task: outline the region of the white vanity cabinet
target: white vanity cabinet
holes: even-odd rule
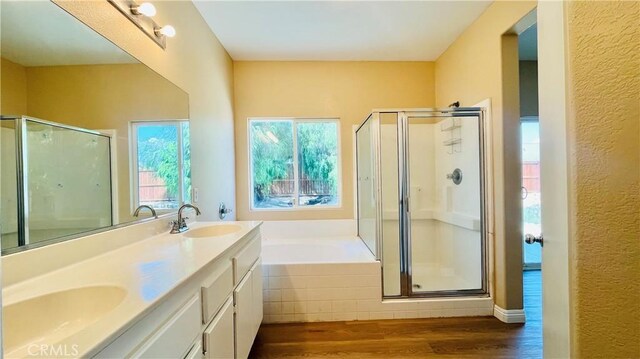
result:
[[[203,286],[204,312],[214,312],[210,309],[217,306],[213,304],[207,305],[205,298],[220,298],[224,292],[227,300],[217,312],[212,320],[208,322],[203,335],[204,351],[205,358],[225,359],[234,358],[243,359],[248,358],[251,348],[263,318],[262,301],[262,275],[260,255],[261,251],[261,243],[259,235],[253,238],[232,257],[233,286],[229,287],[231,273],[228,269],[220,270],[221,275],[213,280],[214,285],[207,288]],[[202,317],[207,321],[208,316]]]
[[[254,230],[239,240],[230,248],[189,279],[186,283],[178,287],[149,313],[136,322],[120,336],[100,351],[94,356],[101,358],[178,358],[247,359],[263,317],[262,302],[261,240],[259,230]]]

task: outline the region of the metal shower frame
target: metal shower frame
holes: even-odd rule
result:
[[[5,122],[13,122],[15,127],[16,169],[17,199],[18,248],[10,248],[2,251],[3,254],[8,254],[32,248],[38,247],[42,245],[56,243],[65,239],[77,237],[79,235],[71,235],[60,238],[55,238],[40,242],[36,244],[30,242],[29,221],[29,203],[28,172],[24,169],[28,169],[27,136],[27,122],[40,124],[77,132],[103,137],[108,140],[109,152],[109,163],[111,163],[111,138],[108,136],[99,132],[82,128],[39,119],[34,117],[26,116],[0,116],[0,121]],[[110,193],[113,193],[113,184],[111,180],[111,167],[110,169]],[[111,203],[111,221],[113,224],[113,203]],[[83,233],[80,235],[85,235],[88,233]]]
[[[383,238],[382,217],[383,219],[382,198],[381,147],[380,114],[397,114],[398,158],[398,166],[400,265],[400,295],[384,296],[384,281],[382,277],[382,296],[387,299],[438,297],[489,296],[489,289],[488,266],[489,262],[488,247],[488,210],[487,185],[486,181],[488,177],[485,127],[486,115],[486,109],[478,107],[436,109],[430,108],[404,109],[374,109],[356,129],[356,162],[357,160],[358,138],[357,134],[364,125],[371,121],[373,155],[374,159],[374,181],[376,210],[375,249],[374,255],[384,267],[384,257],[382,249]],[[410,197],[409,188],[409,156],[408,139],[409,131],[408,118],[450,118],[453,117],[478,117],[479,146],[481,225],[481,287],[476,289],[469,289],[414,292],[412,282],[411,253],[411,216],[409,204]],[[360,191],[359,185],[356,180],[356,205],[358,208]],[[358,235],[360,239],[360,223],[358,218]],[[355,211],[359,215],[359,208]]]

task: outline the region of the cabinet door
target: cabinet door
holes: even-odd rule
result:
[[[255,327],[253,313],[253,302],[252,279],[251,272],[249,272],[239,284],[234,291],[235,317],[236,358],[243,359],[248,358],[254,338],[253,333]]]
[[[254,337],[258,331],[260,326],[263,319],[263,282],[261,260],[262,259],[258,259],[251,271],[252,279],[253,305],[254,327]]]
[[[204,344],[205,358],[210,359],[229,359],[234,358],[234,331],[233,314],[234,310],[232,298],[229,298],[204,332]]]

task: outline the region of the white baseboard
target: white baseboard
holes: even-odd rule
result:
[[[505,323],[525,323],[525,313],[523,309],[517,309],[507,310],[502,308],[497,305],[494,305],[494,316],[501,321]]]

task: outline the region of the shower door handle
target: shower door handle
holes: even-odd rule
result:
[[[405,197],[405,198],[400,200],[399,203],[401,207],[404,206],[406,212],[409,212],[410,209],[409,204],[409,197]]]
[[[527,244],[540,243],[540,244],[542,248],[544,241],[543,236],[541,233],[539,237],[537,237],[531,234],[526,234],[525,237],[525,241]]]

